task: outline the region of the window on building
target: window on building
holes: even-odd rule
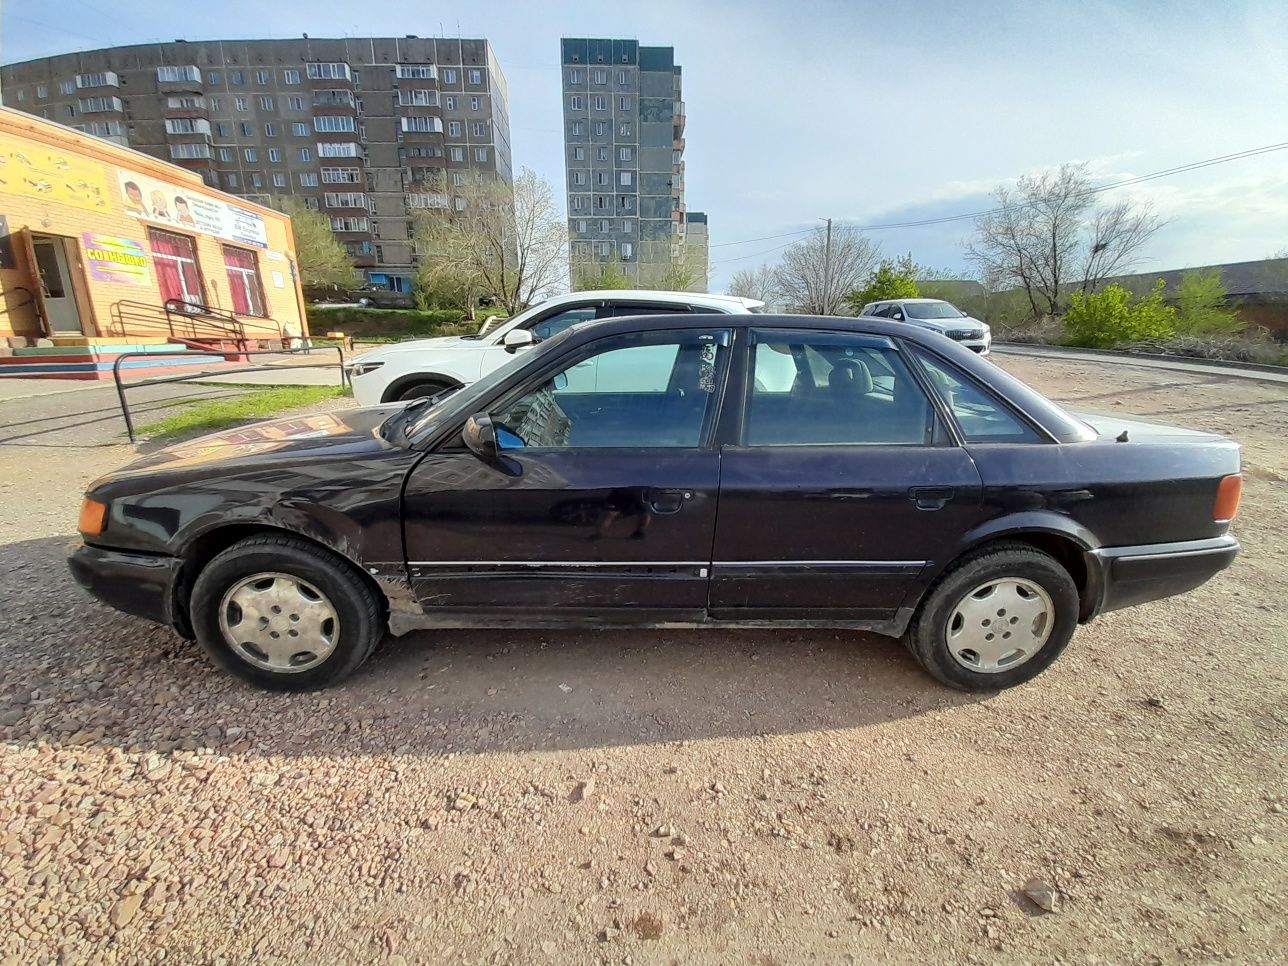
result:
[[[475,162],[487,162],[488,158],[488,151],[487,147],[476,147],[474,152]]]
[[[367,200],[365,194],[358,192],[327,192],[324,196],[325,204],[329,207],[350,207],[367,208]]]
[[[443,77],[443,81],[448,84],[455,84],[458,80],[457,70],[453,68],[447,68],[442,71]]]
[[[584,123],[581,121],[573,121],[571,125],[571,132],[572,136],[582,136],[584,133]]]
[[[607,102],[607,98],[602,95],[595,95],[593,103],[595,111],[606,111],[608,106]]]
[[[633,196],[626,196],[622,198],[622,209],[628,211],[633,211],[635,207],[635,200]]]
[[[59,83],[59,91],[63,96],[71,95],[75,92],[76,86],[74,81],[63,81]]]
[[[150,228],[147,233],[163,302],[176,301],[197,305],[205,305],[205,299],[199,266],[192,237]]]
[[[395,74],[397,78],[414,79],[436,79],[437,75],[435,66],[431,65],[398,65],[395,69]]]
[[[619,70],[617,74],[617,81],[618,85],[626,85],[628,82],[628,72],[625,70]]]
[[[270,163],[281,163],[283,159],[281,148],[268,148],[268,159]]]
[[[164,124],[166,132],[170,134],[210,134],[210,123],[203,118],[166,118]]]
[[[81,113],[110,112],[119,112],[124,109],[120,98],[113,96],[101,96],[97,97],[82,98],[78,101]]]
[[[620,253],[623,260],[630,259],[633,255],[633,244],[628,242],[623,242],[620,246]]]
[[[600,137],[606,136],[608,128],[608,125],[606,121],[596,121],[594,127],[595,136]]]
[[[276,137],[278,134],[278,129],[276,123],[266,123],[264,127],[264,132],[266,137]]]
[[[596,185],[605,186],[609,183],[609,173],[605,171],[596,172]]]
[[[607,233],[611,230],[611,226],[609,220],[605,219],[601,219],[599,223],[599,230],[603,233]]]
[[[270,75],[269,71],[263,69],[255,71],[256,83],[261,86],[265,86],[269,84],[270,79]]]
[[[288,97],[288,109],[295,111],[301,111],[305,109],[305,103],[303,97],[296,95],[292,95]]]
[[[234,172],[228,172],[224,174],[225,186],[229,188],[236,188],[238,185],[238,175]]]
[[[48,89],[46,85],[38,84],[35,89],[35,96],[39,99],[44,99],[48,97]]]
[[[619,98],[619,110],[632,110],[632,98],[628,95],[621,95]]]
[[[607,83],[607,71],[601,69],[597,69],[592,72],[593,83],[597,85],[603,85]]]
[[[237,111],[242,112],[249,110],[249,99],[242,96],[237,96],[234,101],[235,107]]]
[[[631,147],[619,147],[619,160],[624,161],[632,161],[633,151]]]
[[[622,224],[622,234],[633,234],[634,230],[634,225],[632,220],[628,219],[623,219]]]
[[[456,97],[448,94],[444,99],[444,106],[446,110],[453,111],[456,109]]]
[[[323,183],[360,183],[359,169],[353,168],[322,167],[321,172],[321,179]]]
[[[250,123],[242,122],[239,126],[241,134],[244,138],[249,138],[253,137],[253,127]]]
[[[259,97],[259,105],[261,110],[268,111],[274,110],[274,99],[270,96],[265,95]]]
[[[570,109],[575,110],[580,110],[584,108],[584,99],[579,95],[572,95],[570,98]]]
[[[212,157],[210,144],[204,143],[179,143],[169,145],[169,151],[171,159],[208,159]]]
[[[314,127],[317,132],[352,132],[356,130],[355,118],[351,115],[320,115],[314,117]]]
[[[439,102],[438,91],[416,88],[400,90],[397,95],[399,106],[437,106]]]
[[[630,122],[621,122],[619,125],[619,136],[624,137],[630,137],[632,134],[632,126]]]
[[[319,177],[317,173],[311,172],[301,172],[297,175],[300,187],[317,187],[319,184]]]
[[[608,147],[597,147],[595,153],[595,161],[608,161]]]
[[[318,142],[317,146],[319,157],[359,157],[363,155],[359,144],[352,142]]]
[[[256,172],[250,174],[250,186],[257,189],[262,187],[262,179],[260,174]]]
[[[607,242],[597,242],[595,245],[596,254],[602,257],[608,257],[611,253],[611,243]]]
[[[475,122],[472,129],[474,138],[487,138],[487,126],[486,122]]]
[[[338,79],[351,80],[352,76],[348,63],[310,63],[306,65],[306,72],[309,79]]]
[[[309,136],[310,132],[308,125],[303,122],[294,122],[291,127],[293,136]]]
[[[454,208],[458,211],[463,211],[466,207],[465,199],[457,196],[454,200]]]
[[[580,70],[574,68],[569,71],[568,76],[570,84],[580,84],[582,81],[582,74]]]
[[[369,230],[369,223],[367,217],[332,216],[330,220],[332,231],[365,232]]]
[[[571,206],[573,210],[581,210],[584,206],[584,196],[574,196],[571,200]]]
[[[595,208],[602,210],[607,208],[606,197],[601,195],[595,196]]]
[[[573,147],[573,160],[578,161],[583,161],[585,157],[585,152],[583,147]]]
[[[471,97],[471,111],[476,112],[480,110],[481,104],[480,98],[476,96]]]
[[[583,171],[573,171],[573,183],[576,185],[584,185],[586,182],[586,173]]]
[[[232,162],[234,159],[234,154],[233,149],[226,147],[222,147],[218,149],[219,153],[219,160],[223,162]]]
[[[465,178],[464,174],[458,171],[459,172],[453,172],[451,177],[452,183],[454,187],[459,187],[463,186],[465,182]]]
[[[208,85],[217,86],[222,83],[221,73],[216,70],[209,70],[205,72],[206,82]]]
[[[462,132],[462,125],[460,121],[453,120],[448,122],[447,130],[449,137],[457,138],[461,136]]]
[[[273,183],[276,188],[288,188],[288,178],[286,174],[281,172],[273,173]]]
[[[480,70],[476,69],[471,69],[468,73],[468,82],[472,85],[478,85],[482,83],[482,75]]]
[[[464,162],[464,147],[452,147],[450,150],[450,160],[456,162]]]
[[[578,219],[576,223],[576,229],[580,234],[584,234],[588,231],[586,219]]]
[[[232,70],[230,73],[230,83],[239,86],[243,84],[243,74],[241,70]]]
[[[194,82],[201,82],[201,71],[195,66],[159,66],[157,70],[157,81],[163,83],[172,83],[189,81]]]
[[[218,97],[212,97],[209,99],[210,109],[213,112],[218,113],[222,111],[222,98]]]
[[[251,147],[246,147],[243,151],[243,157],[246,162],[253,163],[257,161],[257,152],[255,148]]]
[[[295,69],[287,69],[283,71],[284,83],[288,85],[299,85],[301,80],[299,71]]]
[[[633,179],[633,173],[629,171],[623,171],[619,173],[620,185],[624,187],[632,185]]]
[[[266,317],[265,298],[259,270],[257,253],[224,244],[222,250],[233,306],[233,310],[235,314]]]

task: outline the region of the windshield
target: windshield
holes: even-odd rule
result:
[[[534,350],[521,350],[499,368],[485,375],[478,381],[455,392],[434,404],[415,409],[415,403],[391,416],[382,427],[393,441],[406,444],[411,440],[433,431],[441,421],[464,412],[470,413],[479,400],[486,397],[495,386],[505,381],[516,371],[533,360],[540,353],[558,346],[570,330],[566,330],[544,341]],[[395,433],[387,432],[394,420],[402,421],[410,420],[400,429],[394,425]]]
[[[948,302],[931,302],[929,303],[904,303],[904,309],[909,317],[919,319],[957,319],[966,316],[963,312]]]

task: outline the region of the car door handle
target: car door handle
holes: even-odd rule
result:
[[[675,513],[681,509],[685,501],[693,496],[692,491],[671,490],[651,491],[647,499],[647,503],[655,512],[664,514]]]
[[[954,487],[938,486],[929,486],[927,487],[914,487],[909,489],[909,497],[914,503],[918,509],[927,510],[935,510],[943,508],[955,495]]]

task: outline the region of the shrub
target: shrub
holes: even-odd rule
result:
[[[310,306],[308,310],[309,332],[322,337],[329,331],[342,331],[358,338],[368,337],[429,336],[451,333],[463,323],[465,314],[457,309],[439,309],[426,311],[407,309],[383,309],[349,306],[330,307]],[[468,323],[465,327],[468,332],[477,331],[478,323]]]
[[[1173,300],[1177,310],[1175,328],[1178,334],[1188,336],[1226,336],[1240,333],[1246,325],[1226,303],[1228,293],[1223,284],[1221,268],[1186,272],[1182,275]]]
[[[1162,301],[1164,282],[1160,279],[1147,296],[1136,298],[1118,284],[1111,284],[1101,291],[1085,295],[1075,291],[1063,322],[1069,335],[1068,344],[1093,348],[1113,348],[1125,343],[1168,338],[1173,334],[1176,310]]]

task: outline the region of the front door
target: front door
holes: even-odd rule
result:
[[[411,474],[404,496],[405,550],[414,589],[426,611],[485,610],[493,614],[583,614],[699,618],[705,614],[720,472],[720,454],[710,442],[727,364],[729,331],[713,328],[612,336],[571,351],[488,407],[502,449],[498,459],[486,463],[454,440],[426,457]]]
[[[35,263],[41,287],[42,301],[52,335],[83,335],[83,330],[70,272],[68,255],[64,238],[49,236],[33,236],[32,241]]]
[[[710,604],[712,616],[723,619],[782,618],[883,621],[893,617],[915,579],[943,547],[983,518],[980,475],[965,448],[951,444],[927,393],[890,339],[853,333],[763,330],[752,332],[743,425],[739,443],[723,450],[720,510],[713,565]]]

